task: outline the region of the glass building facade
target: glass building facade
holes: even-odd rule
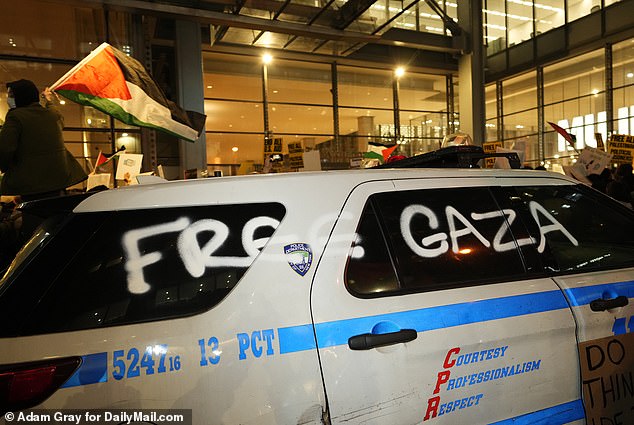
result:
[[[455,80],[450,76],[407,72],[401,77],[395,76],[393,70],[344,65],[333,62],[314,62],[298,60],[275,59],[265,66],[259,56],[247,56],[204,51],[205,102],[207,149],[207,162],[215,168],[248,160],[261,162],[264,137],[281,138],[285,147],[289,143],[301,143],[304,149],[319,149],[324,166],[328,168],[347,168],[352,157],[367,149],[368,144],[399,144],[401,153],[409,156],[437,149],[455,116],[448,113],[447,83]]]
[[[544,165],[549,169],[560,170],[559,165],[569,165],[575,162],[578,152],[586,146],[597,147],[598,141],[605,142],[611,134],[634,135],[634,38],[610,45],[549,65],[488,85],[486,89],[487,141],[501,141],[504,147],[525,152],[525,162],[533,166]],[[576,146],[572,147],[549,126],[550,121],[567,130],[576,137]]]
[[[311,41],[305,37],[226,27],[221,44],[213,44],[214,35],[207,26],[201,25],[204,41],[201,45],[207,170],[221,170],[225,174],[236,174],[241,163],[251,161],[257,169],[263,162],[264,141],[268,138],[282,139],[285,154],[289,143],[300,143],[304,150],[320,150],[323,168],[345,168],[372,144],[399,144],[399,153],[410,156],[437,149],[445,135],[460,130],[457,71],[409,67],[401,77],[394,74],[399,62],[395,57],[391,64],[341,57],[341,53],[361,48],[354,42]],[[542,163],[554,169],[575,160],[575,152],[547,124],[554,121],[577,136],[577,148],[596,145],[597,132],[605,141],[611,133],[634,134],[634,39],[625,30],[618,40],[590,48],[591,43],[560,56],[513,67],[512,54],[514,48],[522,47],[592,15],[601,16],[614,3],[608,0],[530,0],[483,0],[482,18],[487,69],[496,69],[502,62],[510,71],[485,85],[486,141],[524,152],[524,162],[534,166]],[[104,40],[141,61],[170,98],[178,84],[174,51],[175,29],[173,20],[147,14],[120,11],[99,5],[38,0],[23,0],[0,15],[0,84],[23,78],[31,79],[42,89],[54,82]],[[90,172],[99,151],[112,152],[124,145],[127,152],[148,154],[150,149],[157,163],[167,168],[179,168],[179,142],[172,137],[124,125],[93,109],[61,100],[59,105],[65,117],[65,138],[68,148]],[[378,36],[393,28],[436,34],[450,35],[442,19],[424,2],[386,2],[376,2],[348,28]],[[448,17],[457,19],[457,2],[437,2]],[[278,19],[319,25],[319,16],[304,22],[280,10]],[[6,90],[0,90],[0,121],[7,112]],[[265,65],[260,54],[269,50],[274,60]],[[256,10],[244,9],[243,15],[258,17]],[[250,48],[233,48],[246,40]],[[182,177],[182,170],[171,175]],[[539,54],[539,46],[530,49]]]

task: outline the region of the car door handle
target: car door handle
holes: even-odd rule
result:
[[[412,341],[417,338],[417,331],[413,329],[405,329],[395,332],[376,334],[368,333],[349,337],[348,344],[351,350],[366,350],[378,347],[408,342]]]
[[[600,311],[604,311],[610,309],[618,307],[622,307],[628,305],[629,302],[628,297],[622,295],[615,298],[609,299],[597,299],[590,302],[591,310],[596,312]]]

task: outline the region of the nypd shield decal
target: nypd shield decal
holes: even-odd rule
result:
[[[312,251],[309,245],[304,243],[294,243],[284,246],[284,252],[288,262],[292,269],[302,276],[304,276],[309,270],[312,263]]]

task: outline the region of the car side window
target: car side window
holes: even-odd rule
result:
[[[94,328],[192,315],[209,309],[221,301],[239,281],[274,232],[285,214],[285,209],[280,203],[255,204],[121,211],[79,214],[54,238],[59,240],[86,229],[90,231],[81,246],[67,246],[65,254],[44,251],[39,255],[54,255],[69,262],[54,279],[49,288],[31,315],[24,334],[33,334]],[[84,224],[94,221],[99,222],[98,226]]]
[[[511,229],[507,214],[500,210],[488,188],[474,187],[470,188],[448,188],[390,192],[374,194],[369,199],[358,227],[356,240],[350,254],[346,271],[346,281],[349,289],[353,294],[361,296],[374,296],[383,294],[439,290],[520,278],[526,270]],[[391,270],[394,278],[389,278],[387,270]],[[378,270],[372,273],[371,265]]]
[[[567,185],[563,186],[538,186],[511,188],[505,188],[507,199],[514,203],[518,211],[522,211],[523,220],[530,234],[536,241],[534,246],[542,257],[548,271],[560,273],[572,273],[634,266],[634,213],[610,198],[583,185]]]
[[[383,228],[378,219],[371,199],[365,206],[350,256],[346,273],[346,280],[349,290],[357,294],[377,294],[396,291],[400,288],[393,263],[389,254]]]

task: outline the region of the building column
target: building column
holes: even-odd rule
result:
[[[612,44],[606,44],[604,53],[605,69],[605,100],[606,120],[607,138],[611,135],[619,132],[614,129],[614,114],[613,91],[613,63]]]
[[[184,109],[204,113],[204,90],[200,27],[198,23],[178,20],[175,22],[176,28],[175,47],[176,69],[178,80],[178,104]],[[206,149],[205,133],[203,132],[196,143],[180,140],[180,161],[181,171],[189,169],[207,170]]]
[[[459,60],[459,101],[460,131],[471,135],[474,144],[481,146],[485,138],[485,103],[484,80],[484,52],[482,22],[482,0],[458,0],[458,21],[463,30],[467,32],[467,45],[471,50],[462,54]]]
[[[358,152],[366,152],[368,149],[368,142],[373,141],[374,131],[374,116],[358,116],[357,119],[357,126],[358,128],[357,133],[358,137],[357,140],[358,148]]]

